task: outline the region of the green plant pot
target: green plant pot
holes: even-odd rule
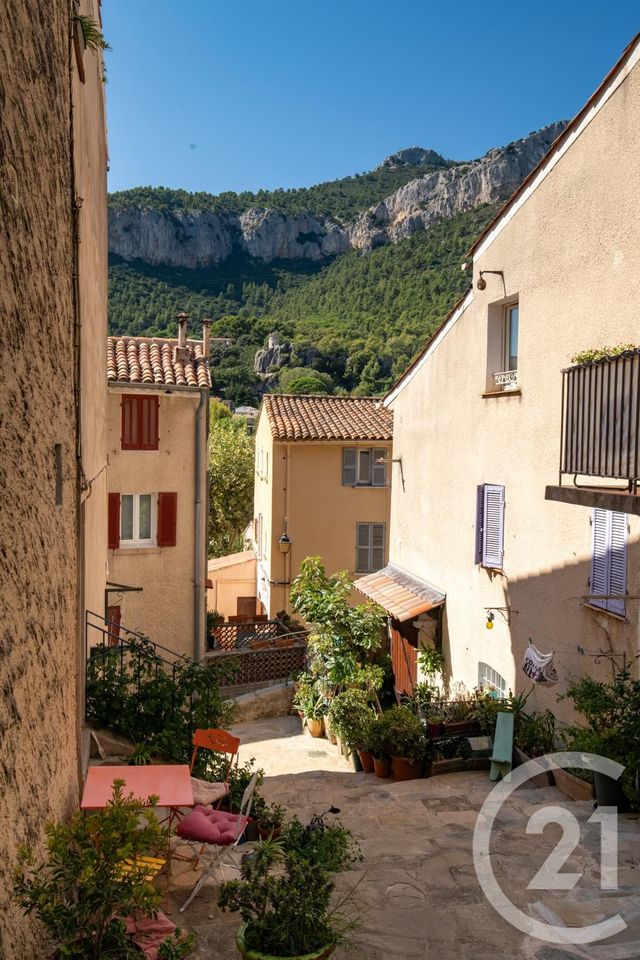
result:
[[[391,761],[393,776],[396,781],[405,781],[420,778],[423,771],[423,761],[392,756]]]
[[[335,950],[335,944],[331,945],[313,953],[284,958],[275,956],[271,954],[265,954],[255,950],[251,950],[246,947],[244,941],[245,923],[239,929],[236,938],[236,945],[239,952],[245,960],[326,960]]]

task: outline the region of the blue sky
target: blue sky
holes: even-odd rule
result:
[[[303,186],[370,169],[398,148],[419,144],[456,159],[471,159],[554,120],[572,116],[600,82],[640,26],[640,4],[635,0],[542,0],[536,3],[394,0],[103,0],[103,31],[113,50],[107,54],[107,94],[111,191],[144,184],[218,191]]]

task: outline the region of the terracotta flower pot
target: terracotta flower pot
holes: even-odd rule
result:
[[[263,821],[259,821],[257,825],[257,831],[261,840],[271,839],[275,839],[280,836],[282,829],[281,825],[276,826],[266,825]]]
[[[236,936],[236,945],[239,952],[245,960],[283,960],[276,956],[249,949],[245,946],[244,937],[246,924],[242,924]],[[335,950],[335,943],[310,954],[300,955],[296,957],[287,957],[286,960],[326,960]]]
[[[585,801],[592,800],[595,796],[593,784],[575,776],[564,769],[558,768],[553,771],[556,786],[567,796],[571,799],[579,801]]]
[[[329,720],[326,715],[323,720],[324,730],[325,734],[327,738],[332,744],[337,745],[337,737],[332,731]]]
[[[377,777],[385,779],[390,777],[391,773],[391,764],[389,760],[385,759],[380,759],[375,757],[373,758],[374,766],[374,770]]]
[[[307,720],[307,727],[311,736],[315,738],[322,737],[323,733],[323,721],[320,719],[316,719],[308,717]]]
[[[420,778],[423,770],[423,761],[392,756],[391,762],[394,779],[397,781],[403,781]]]
[[[357,751],[364,773],[369,774],[374,773],[374,759],[372,754],[368,751],[359,750]]]

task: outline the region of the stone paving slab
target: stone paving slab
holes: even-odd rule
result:
[[[353,771],[334,746],[303,733],[298,717],[283,717],[236,725],[234,732],[241,737],[240,760],[254,757],[266,773],[263,794],[305,820],[334,804],[341,809],[340,818],[361,841],[365,858],[361,868],[339,876],[338,888],[343,893],[359,882],[356,895],[361,924],[349,948],[340,948],[334,955],[337,960],[382,960],[388,958],[443,960],[619,960],[615,955],[602,952],[606,945],[585,947],[559,946],[534,940],[510,926],[488,903],[477,880],[472,859],[472,836],[477,814],[491,788],[486,771],[456,773],[398,784]],[[593,812],[592,804],[570,802],[554,787],[540,789],[520,788],[501,812],[492,835],[492,862],[501,887],[532,917],[554,916],[566,924],[582,925],[620,910],[629,925],[627,940],[640,935],[640,822],[628,817],[620,821],[620,891],[599,891],[599,828],[586,822]],[[236,960],[238,956],[233,940],[239,923],[236,915],[223,914],[216,906],[218,884],[206,885],[184,915],[177,914],[176,904],[183,901],[198,875],[188,864],[176,863],[170,900],[172,920],[195,931],[198,938],[193,960]],[[527,835],[526,828],[530,815],[550,802],[572,811],[581,825],[580,842],[562,870],[584,872],[584,880],[572,891],[528,891],[527,884],[561,837],[560,826],[551,824],[542,835]],[[620,960],[640,960],[640,948],[636,954],[620,955]],[[625,934],[614,939],[622,944]]]

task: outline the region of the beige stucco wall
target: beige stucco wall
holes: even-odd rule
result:
[[[551,706],[564,717],[568,706],[555,703],[570,674],[604,673],[591,656],[578,654],[577,646],[592,654],[611,642],[615,650],[633,656],[638,652],[638,601],[627,602],[627,623],[580,605],[578,598],[588,592],[592,544],[591,509],[544,501],[545,485],[557,483],[560,435],[561,371],[577,351],[607,343],[638,342],[640,293],[640,68],[636,68],[474,266],[473,301],[414,378],[391,404],[394,414],[394,456],[402,457],[407,490],[393,486],[391,561],[445,589],[445,651],[453,679],[474,688],[480,660],[492,665],[515,690],[530,688],[519,666],[529,637],[544,651],[554,649],[561,682],[553,691],[535,690],[537,706]],[[507,296],[520,298],[519,378],[522,394],[485,399],[489,306],[505,298],[500,278],[489,274],[484,292],[474,286],[479,270],[503,270]],[[499,574],[474,565],[476,485],[487,482],[506,487],[504,571]],[[631,516],[627,590],[640,595],[640,518]],[[485,629],[485,606],[511,606],[511,627],[497,614],[493,631]]]
[[[212,582],[213,586],[207,590],[207,596],[208,610],[213,611],[215,610],[226,618],[237,614],[237,601],[239,597],[256,596],[256,558],[251,558],[220,569],[209,569],[208,577]]]
[[[107,474],[108,491],[122,494],[177,492],[177,534],[175,547],[107,550],[109,582],[144,588],[141,593],[110,594],[110,603],[120,603],[122,621],[128,628],[140,631],[162,646],[191,657],[197,654],[194,631],[195,554],[195,421],[200,395],[199,391],[166,393],[155,391],[134,391],[159,396],[159,449],[148,451],[121,450],[121,398],[128,390],[110,387],[108,401],[108,441],[109,463]],[[206,509],[199,530],[202,561],[202,610],[198,620],[200,642],[204,644],[205,580],[207,575],[204,560],[204,539],[206,528]],[[203,476],[207,467],[205,418],[200,435]]]
[[[80,317],[84,325],[83,346],[94,337],[103,340],[106,324],[103,295],[106,282],[106,249],[100,238],[107,219],[104,180],[105,139],[100,60],[90,51],[85,53],[86,84],[77,83],[75,60],[69,61],[70,3],[54,0],[45,6],[17,0],[0,6],[0,61],[2,65],[2,144],[0,150],[0,300],[3,346],[0,362],[0,554],[2,561],[0,596],[0,956],[13,960],[34,960],[48,953],[35,920],[24,916],[10,898],[12,873],[20,843],[34,845],[37,856],[43,852],[45,823],[66,817],[79,802],[79,722],[83,706],[77,697],[78,669],[83,659],[78,628],[82,618],[78,545],[79,539],[76,385],[82,387],[82,436],[87,416],[99,418],[103,369],[88,350],[79,383],[76,373],[73,278],[72,158],[77,192],[84,197],[79,231],[94,251],[80,258],[80,291],[94,291]],[[105,459],[100,447],[101,423],[91,423],[96,443],[82,446],[83,466],[87,471]],[[87,583],[99,584],[105,561],[102,555],[96,567],[89,556],[84,566]],[[55,444],[62,452],[62,503],[56,506]],[[97,3],[82,2],[81,10],[97,17]],[[87,401],[88,383],[96,384],[94,402]],[[73,91],[73,157],[70,117]]]
[[[390,457],[391,444],[382,442],[310,442],[282,443],[273,441],[266,414],[262,411],[256,433],[256,464],[261,448],[269,451],[269,474],[256,474],[254,518],[263,513],[267,540],[267,557],[258,557],[258,590],[262,599],[267,595],[266,581],[292,580],[297,575],[301,562],[308,556],[321,555],[328,573],[345,570],[354,577],[356,532],[356,522],[383,522],[387,524],[386,552],[388,556],[391,463],[387,465],[387,487],[350,487],[342,485],[342,451],[345,446],[368,448],[384,448]],[[271,616],[288,607],[288,586],[272,582],[268,589],[268,611]],[[285,516],[287,520],[287,532],[293,544],[286,559],[280,552],[278,541],[285,528]]]

